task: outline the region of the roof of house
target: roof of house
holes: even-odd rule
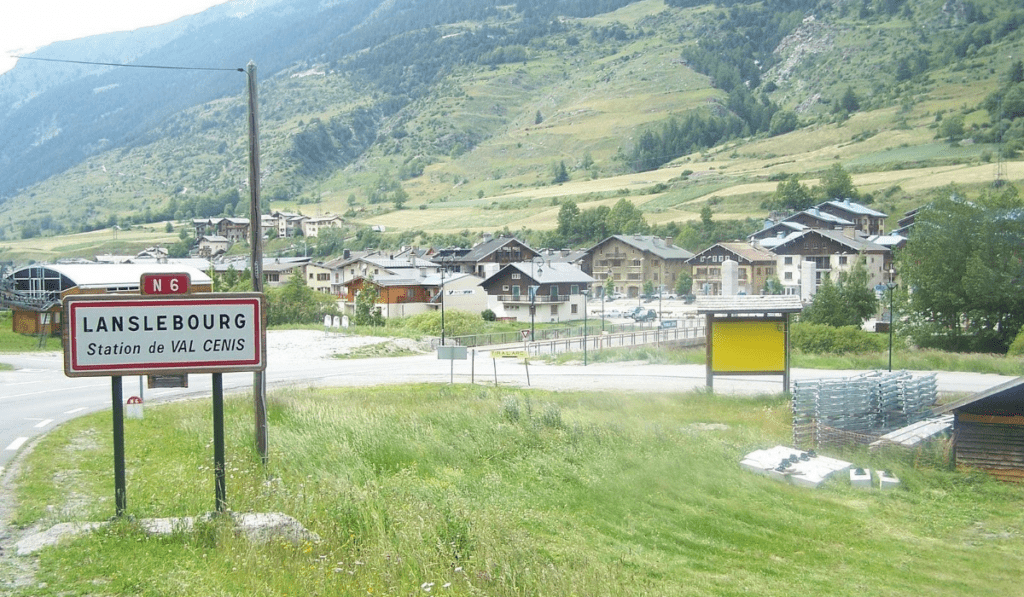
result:
[[[613,235],[601,241],[589,249],[587,253],[591,253],[599,246],[614,239],[634,247],[646,253],[650,253],[666,260],[673,259],[680,259],[684,260],[693,257],[693,253],[656,236],[634,235]]]
[[[371,278],[368,276],[357,276],[355,280],[364,279],[382,287],[395,286],[409,286],[438,287],[451,284],[463,278],[470,277],[480,279],[471,274],[463,273],[446,273],[443,279],[439,273],[434,273],[419,277],[414,277],[407,274],[390,274],[386,273]]]
[[[457,259],[463,261],[477,262],[481,261],[504,246],[514,242],[521,245],[531,252],[536,253],[536,251],[530,247],[524,242],[514,237],[505,237],[503,236],[482,242],[472,248],[464,255]]]
[[[841,231],[810,228],[801,232],[788,236],[784,241],[772,248],[776,250],[808,235],[816,234],[827,238],[835,242],[843,245],[856,252],[884,252],[890,250],[886,247],[869,241],[865,237],[851,238]]]
[[[847,226],[853,226],[854,223],[838,216],[821,211],[817,206],[809,209],[799,212],[788,217],[782,221],[791,221],[795,220],[801,216],[809,216],[834,225]]]
[[[517,270],[538,284],[556,284],[560,283],[589,284],[597,280],[572,264],[561,262],[546,262],[540,265],[535,265],[531,262],[517,262],[508,264],[483,282],[485,284],[509,268]]]
[[[899,248],[907,244],[908,238],[905,236],[893,234],[888,235],[871,235],[864,237],[866,241],[886,247],[891,249],[895,248]]]
[[[57,264],[28,266],[48,269],[68,278],[77,286],[83,288],[116,287],[138,288],[142,274],[181,273],[188,273],[192,284],[209,284],[213,281],[203,270],[178,263],[154,263],[145,264],[127,263],[112,264],[108,263],[93,263]]]
[[[689,260],[692,262],[702,255],[711,251],[716,247],[721,247],[739,257],[741,261],[750,263],[763,262],[775,262],[776,256],[763,248],[757,247],[745,242],[720,242],[696,254]]]
[[[879,217],[884,218],[888,215],[874,210],[856,202],[854,202],[847,198],[842,200],[835,200],[827,201],[817,206],[819,208],[826,205],[858,215],[864,215],[874,217]]]
[[[272,261],[264,260],[262,268],[263,272],[285,272],[304,265],[309,262],[309,258],[296,258],[288,259],[280,258]]]

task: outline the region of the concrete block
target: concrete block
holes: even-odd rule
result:
[[[870,469],[855,468],[857,469],[851,469],[849,473],[851,486],[861,488],[870,489],[872,485],[871,474]]]
[[[899,486],[900,482],[897,477],[885,471],[879,470],[877,474],[879,481],[879,488],[882,490],[889,490],[894,489]]]

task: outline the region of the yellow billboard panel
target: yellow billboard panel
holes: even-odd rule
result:
[[[786,369],[785,323],[777,321],[732,321],[714,320],[712,327],[712,372],[780,372]]]

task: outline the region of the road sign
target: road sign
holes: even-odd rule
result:
[[[260,293],[205,293],[171,298],[162,296],[74,295],[65,298],[63,307],[65,372],[69,377],[196,373],[211,372],[262,371],[266,366],[266,327],[264,298]]]
[[[491,358],[527,358],[527,351],[517,350],[491,350]]]
[[[466,360],[468,357],[468,352],[467,347],[461,346],[440,346],[437,348],[438,360]]]
[[[523,341],[525,341],[529,340],[531,334],[531,330],[527,329],[524,329],[520,331],[521,336]]]
[[[190,292],[191,282],[189,274],[185,273],[162,273],[160,274],[142,274],[140,281],[140,292],[145,295],[170,295],[187,294]]]

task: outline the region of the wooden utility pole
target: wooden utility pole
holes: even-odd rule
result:
[[[251,274],[253,292],[263,293],[262,258],[262,233],[260,189],[259,140],[258,119],[257,68],[254,62],[250,61],[247,66],[249,158]],[[268,462],[268,442],[266,396],[266,383],[263,370],[254,372],[253,391],[255,422],[255,438],[256,446],[264,464]]]

